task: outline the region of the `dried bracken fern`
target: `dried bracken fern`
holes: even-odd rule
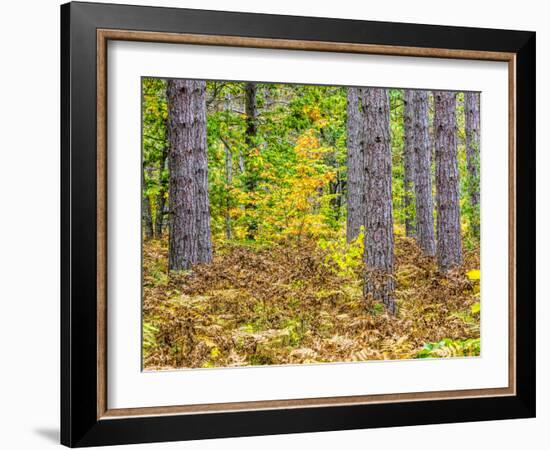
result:
[[[240,246],[218,246],[212,264],[196,266],[193,271],[168,276],[166,267],[167,251],[165,241],[148,241],[144,244],[143,335],[144,367],[148,370],[180,368],[336,362],[425,357],[469,356],[479,354],[479,277],[473,279],[465,274],[480,267],[477,251],[466,253],[464,265],[444,275],[439,273],[433,260],[423,255],[411,238],[396,237],[395,295],[398,303],[397,316],[390,315],[380,303],[363,296],[361,267],[346,271],[330,257],[329,250],[307,240],[289,240],[267,248],[256,248]],[[429,356],[427,346],[432,345]]]

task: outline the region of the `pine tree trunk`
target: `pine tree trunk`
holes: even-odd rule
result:
[[[253,81],[245,84],[245,104],[246,122],[245,141],[249,150],[255,147],[255,137],[257,133],[257,102],[256,98],[257,90],[257,85]]]
[[[142,211],[143,231],[145,239],[150,240],[153,236],[153,225],[150,198],[146,192],[146,188],[145,167],[142,167]]]
[[[205,97],[206,85],[205,81],[185,80],[169,80],[167,88],[170,151],[169,149],[169,170],[170,174],[169,189],[170,226],[169,237],[169,270],[189,270],[194,264],[212,261],[212,251],[208,189],[208,172],[206,138],[206,110]]]
[[[363,113],[365,120],[364,180],[365,184],[365,247],[364,251],[365,271],[365,279],[364,290],[365,296],[372,295],[374,299],[382,301],[391,313],[396,313],[396,305],[394,296],[395,282],[393,277],[394,257],[393,226],[392,197],[392,163],[390,129],[390,117],[389,98],[387,89],[370,88],[363,90]]]
[[[250,82],[245,84],[245,106],[246,120],[245,141],[247,149],[247,153],[244,159],[244,174],[245,188],[246,192],[252,193],[256,190],[258,181],[256,172],[251,164],[254,157],[253,153],[256,146],[257,122],[257,101],[256,97],[257,91],[257,87],[256,83]],[[248,217],[247,234],[247,238],[252,240],[255,239],[256,232],[258,227],[256,221],[253,217]],[[250,204],[246,206],[249,210],[254,209],[254,205]]]
[[[436,91],[434,95],[435,112],[434,117],[435,144],[437,205],[437,258],[439,270],[445,272],[462,263],[461,233],[459,191],[459,179],[457,155],[456,96],[456,92]]]
[[[240,150],[239,149],[238,156],[238,169],[240,174],[243,174],[245,171],[244,156],[242,151]]]
[[[225,214],[225,236],[227,240],[232,240],[231,207],[231,198],[230,191],[233,181],[233,157],[229,143],[224,139],[222,137],[222,142],[224,146],[225,164],[225,181],[226,185],[225,196],[225,205],[226,209]],[[224,108],[227,118],[230,112],[232,97],[230,93],[225,95]],[[229,130],[229,124],[227,124],[228,128]]]
[[[330,183],[330,191],[333,196],[331,200],[331,205],[334,212],[334,217],[336,221],[339,221],[341,216],[342,202],[342,184],[341,173],[339,169],[336,169],[335,172],[336,172],[335,177],[336,177],[335,181]]]
[[[404,102],[404,130],[405,134],[403,160],[404,170],[403,187],[404,191],[403,206],[405,213],[405,228],[407,237],[411,237],[415,236],[415,229],[413,209],[413,200],[414,202],[413,192],[415,180],[414,133],[413,119],[414,115],[413,102],[414,91],[410,90],[405,90],[403,98]]]
[[[225,158],[225,180],[226,184],[225,201],[226,205],[225,218],[225,236],[227,240],[232,240],[231,210],[230,188],[232,184],[233,164],[232,158],[232,154],[230,149],[226,142],[224,142]]]
[[[429,133],[428,108],[428,93],[425,91],[414,91],[413,96],[413,121],[415,172],[416,224],[416,235],[418,244],[425,254],[429,256],[435,256],[436,252],[436,247],[434,233],[434,211],[432,185],[431,156],[431,143]]]
[[[347,94],[347,241],[350,242],[356,238],[359,234],[361,226],[364,226],[365,217],[364,214],[364,203],[363,199],[365,194],[364,181],[364,155],[362,130],[363,126],[363,121],[359,102],[361,88],[349,87]]]
[[[144,195],[143,198],[143,213],[144,227],[145,239],[148,240],[153,237],[153,225],[151,209],[150,199],[148,195]]]
[[[473,92],[466,92],[464,109],[465,113],[466,146],[467,166],[469,177],[468,186],[470,205],[472,212],[472,232],[475,237],[479,237],[480,228],[479,217],[479,206],[480,200],[479,185],[480,143],[480,98],[479,93]]]

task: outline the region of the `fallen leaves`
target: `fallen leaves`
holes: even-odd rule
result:
[[[449,342],[449,345],[433,346],[431,356],[453,356],[461,348],[473,355],[475,347],[472,343],[479,338],[479,258],[477,252],[466,252],[464,266],[443,275],[438,272],[434,260],[423,255],[412,239],[396,236],[396,296],[399,308],[397,316],[389,315],[380,303],[363,299],[360,271],[344,272],[336,265],[332,266],[325,250],[308,240],[296,241],[290,240],[268,247],[259,248],[232,245],[216,248],[214,261],[207,265],[198,265],[190,272],[167,276],[166,267],[167,250],[165,241],[144,242],[143,332],[144,368],[148,370],[199,367],[219,367],[272,364],[295,364],[413,358],[426,349],[425,343]],[[453,340],[462,340],[469,344],[460,348]]]

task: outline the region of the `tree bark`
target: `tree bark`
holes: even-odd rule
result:
[[[148,240],[153,237],[153,225],[151,209],[150,199],[148,195],[143,195],[143,213],[144,227],[145,239]]]
[[[434,104],[435,108],[434,119],[435,143],[437,206],[437,258],[439,270],[445,272],[462,263],[461,232],[459,195],[459,178],[457,158],[456,94],[448,91],[435,91],[434,96]]]
[[[361,226],[365,225],[365,218],[364,197],[365,193],[364,180],[364,159],[363,136],[362,130],[363,126],[362,114],[360,110],[360,88],[350,87],[347,93],[347,241],[350,242],[359,235]]]
[[[414,130],[414,116],[413,101],[414,91],[410,90],[405,90],[403,98],[404,100],[404,130],[405,134],[403,158],[404,171],[403,186],[404,191],[403,206],[405,213],[405,228],[407,237],[415,237],[415,228],[413,210],[414,197],[413,196],[413,191],[415,184],[415,160],[414,147],[415,149],[414,139],[415,135]]]
[[[224,146],[225,166],[225,181],[226,185],[225,200],[226,211],[225,212],[225,236],[228,241],[232,239],[231,209],[231,201],[230,190],[233,180],[233,156],[228,142],[224,138],[222,140]],[[231,95],[227,94],[225,98],[225,110],[226,114],[229,114],[231,103]]]
[[[334,213],[334,217],[336,221],[339,221],[341,216],[342,202],[342,181],[340,169],[336,168],[335,171],[335,180],[329,183],[330,194],[333,196],[330,202]]]
[[[396,305],[394,296],[395,282],[393,275],[394,257],[392,194],[392,163],[390,129],[390,112],[388,91],[386,89],[370,88],[363,90],[363,113],[365,121],[364,175],[365,189],[365,238],[364,243],[365,279],[364,290],[365,296],[372,295],[374,299],[381,301],[385,304],[390,313],[396,313]]]
[[[245,141],[247,149],[247,153],[244,159],[244,173],[245,189],[247,193],[252,193],[256,190],[258,182],[258,175],[252,164],[251,165],[254,156],[253,153],[256,147],[257,123],[257,85],[253,81],[245,84],[245,106],[246,120]],[[257,228],[257,223],[253,217],[249,217],[247,227],[247,238],[251,240],[255,239]],[[248,210],[254,209],[253,205],[251,204],[247,205]]]
[[[245,141],[249,150],[255,147],[255,137],[257,133],[257,101],[256,97],[257,91],[257,85],[253,81],[245,84],[245,101],[246,123]]]
[[[148,240],[153,237],[153,225],[150,198],[146,192],[146,188],[145,167],[142,166],[142,212],[143,230],[145,239]]]
[[[414,138],[413,143],[415,166],[415,185],[416,217],[416,235],[418,244],[425,254],[429,256],[435,256],[436,252],[436,246],[434,232],[434,211],[432,187],[431,154],[431,143],[429,133],[428,106],[428,93],[425,91],[414,91],[412,96],[413,110],[413,130]]]
[[[208,187],[208,172],[206,138],[206,106],[205,99],[206,85],[205,81],[187,80],[169,80],[167,89],[170,151],[169,149],[169,198],[170,220],[169,245],[169,269],[176,271],[190,269],[194,264],[212,261],[212,251]]]
[[[225,158],[225,178],[226,186],[225,201],[226,205],[225,218],[225,236],[227,240],[232,240],[231,210],[231,200],[229,190],[232,184],[232,175],[233,171],[232,154],[230,149],[226,142],[224,142]]]
[[[472,212],[471,218],[472,224],[471,228],[474,236],[479,237],[480,228],[479,217],[480,191],[479,192],[480,136],[480,97],[478,92],[466,92],[464,109],[465,115],[466,144],[467,166],[469,178],[468,183],[468,190],[470,205]]]
[[[143,232],[145,236],[145,239],[150,240],[153,236],[153,218],[151,212],[151,200],[148,194],[145,193],[145,176],[144,171],[142,168],[141,177],[142,186],[141,209],[141,214],[143,222]]]

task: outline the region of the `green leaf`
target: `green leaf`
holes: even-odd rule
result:
[[[471,310],[472,314],[479,314],[480,312],[480,302],[477,302],[471,305]]]

